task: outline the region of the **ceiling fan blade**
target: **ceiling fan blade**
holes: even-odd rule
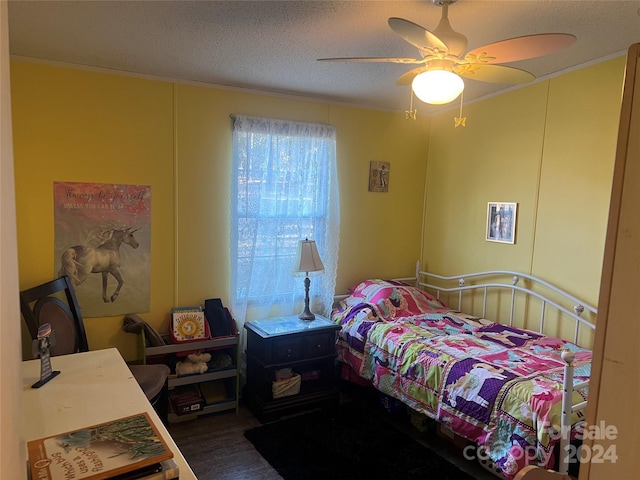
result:
[[[492,64],[501,63],[505,63],[543,56],[547,55],[570,46],[576,41],[576,37],[570,34],[556,33],[550,33],[546,34],[538,34],[518,37],[501,41],[474,49],[465,55],[465,60],[474,63]]]
[[[317,59],[317,61],[344,62],[370,62],[368,63],[383,62],[405,64],[423,64],[425,60],[421,59],[407,58],[385,57],[349,57],[345,58],[325,58]]]
[[[535,76],[529,72],[517,68],[500,65],[474,64],[459,65],[454,68],[454,72],[463,77],[484,82],[497,83],[503,83],[514,84],[527,83],[535,79]]]
[[[396,84],[401,86],[410,85],[415,77],[419,74],[423,72],[428,70],[428,67],[419,67],[405,73],[397,79]]]
[[[448,47],[437,36],[426,29],[412,22],[405,19],[394,17],[388,18],[388,23],[390,27],[395,33],[408,42],[421,50],[430,49],[442,52],[448,52]]]

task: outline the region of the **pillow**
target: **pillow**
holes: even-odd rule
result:
[[[398,281],[378,279],[370,279],[362,282],[353,288],[351,295],[343,301],[347,306],[363,303],[368,303],[374,306],[379,315],[383,318],[393,318],[420,315],[420,314],[445,312],[449,310],[443,303],[429,293],[414,286]]]

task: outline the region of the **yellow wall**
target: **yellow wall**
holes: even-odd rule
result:
[[[453,274],[494,269],[523,271],[553,282],[576,296],[597,304],[619,116],[625,57],[620,57],[516,90],[465,107],[466,127],[453,128],[453,118],[459,111],[448,111],[433,117],[428,156],[425,242],[422,257],[426,268],[436,273]],[[485,241],[487,206],[489,201],[518,202],[516,240],[514,245]]]
[[[415,122],[405,120],[403,113],[386,112],[228,90],[16,61],[11,62],[12,101],[16,174],[20,287],[24,289],[54,278],[53,223],[53,182],[60,181],[151,185],[152,194],[151,311],[140,315],[161,331],[166,331],[171,306],[203,303],[205,298],[219,297],[229,305],[229,206],[231,154],[231,113],[335,124],[337,131],[338,171],[341,201],[341,229],[337,289],[339,293],[366,276],[411,276],[420,253],[420,238],[429,120],[424,118]],[[136,358],[135,336],[121,332],[122,316],[85,319],[91,349],[116,346],[127,360]],[[391,161],[389,193],[368,193],[369,161]]]
[[[559,285],[571,290],[577,295],[591,300],[594,306],[598,299],[613,173],[624,75],[625,57],[620,58],[550,80],[549,96],[541,170],[534,252],[532,256],[532,273],[545,278],[554,278]]]
[[[152,185],[151,312],[163,312],[171,305],[172,293],[174,235],[173,230],[173,88],[171,84],[90,72],[41,66],[33,64],[12,62],[12,111],[14,126],[14,155],[17,198],[18,255],[21,290],[57,277],[54,271],[53,182],[60,181]],[[121,317],[117,319],[85,318],[91,348],[128,344],[128,356],[135,352],[135,336],[121,332]]]
[[[338,294],[365,277],[411,276],[424,234],[423,267],[444,274],[500,268],[525,271],[547,279],[596,304],[613,164],[624,62],[621,57],[466,106],[467,127],[452,127],[457,110],[448,110],[430,119],[405,120],[403,113],[387,112],[193,85],[15,61],[11,64],[19,248],[20,288],[26,288],[53,278],[53,181],[146,184],[152,188],[151,311],[141,315],[159,330],[166,330],[171,306],[202,303],[205,298],[220,297],[229,304],[229,212],[231,140],[231,113],[329,123],[336,126],[341,206],[341,227],[337,287]],[[485,241],[486,210],[488,201],[513,201],[519,203],[515,246]],[[127,359],[135,358],[135,337],[120,331],[122,316],[85,319],[91,348],[118,347]],[[367,192],[369,161],[391,161],[389,193]],[[422,230],[426,178],[426,223]]]

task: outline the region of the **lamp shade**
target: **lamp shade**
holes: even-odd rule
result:
[[[320,272],[324,271],[324,267],[318,252],[315,241],[306,239],[299,242],[296,256],[292,271],[292,274],[306,274],[310,272]]]
[[[464,88],[464,82],[458,75],[450,71],[444,70],[430,70],[419,74],[412,80],[412,88],[415,94],[421,101],[431,104],[445,104],[450,102],[457,98],[462,92]]]

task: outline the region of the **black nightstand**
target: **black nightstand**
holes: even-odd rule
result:
[[[247,332],[247,374],[244,398],[248,406],[261,421],[273,420],[286,413],[311,407],[330,405],[337,405],[339,401],[339,393],[336,382],[336,359],[335,342],[340,326],[323,317],[316,315],[316,319],[310,322],[301,320],[296,316],[270,318],[248,322],[244,325]],[[276,372],[281,372],[291,369],[294,374],[300,376],[299,391],[275,398],[273,392],[273,383],[276,379]]]

